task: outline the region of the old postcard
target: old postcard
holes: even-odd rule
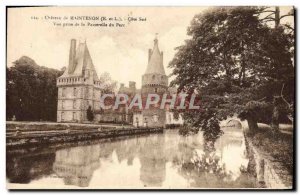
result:
[[[294,7],[264,6],[192,7],[71,7],[49,6],[45,7],[7,7],[6,116],[6,181],[8,189],[140,189],[147,190],[160,189],[213,190],[236,189],[244,190],[295,189],[294,175],[295,165],[294,157],[295,77],[295,40]]]

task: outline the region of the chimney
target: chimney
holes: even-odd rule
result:
[[[76,53],[76,41],[77,40],[73,39],[71,41],[70,49],[69,58],[69,62],[68,73],[73,73],[76,67],[75,61]]]
[[[149,62],[151,57],[152,51],[152,49],[149,49],[148,52],[148,64]]]

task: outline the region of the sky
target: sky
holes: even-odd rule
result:
[[[139,89],[141,86],[141,77],[146,70],[148,58],[148,49],[153,47],[153,40],[158,32],[159,49],[164,52],[164,65],[167,76],[173,71],[167,67],[174,56],[175,52],[175,48],[183,44],[185,40],[189,38],[186,34],[187,28],[195,15],[204,11],[209,7],[104,7],[46,7],[32,8],[9,8],[8,13],[7,44],[7,66],[12,66],[12,62],[23,56],[27,56],[33,59],[37,64],[51,68],[60,69],[68,65],[70,42],[71,39],[77,39],[77,43],[86,41],[98,75],[100,75],[104,72],[108,72],[114,80],[127,85],[129,81],[135,81]],[[128,17],[140,18],[146,18],[146,21],[137,21],[131,22],[125,21],[125,27],[111,27],[79,26],[75,27],[67,26],[55,26],[53,22],[62,22],[63,20],[48,18],[59,17],[63,18],[65,16],[95,16],[114,17],[128,19]],[[289,8],[282,8],[282,14],[286,13]],[[92,23],[102,23],[99,21],[89,21]],[[289,23],[293,19],[286,19]],[[71,22],[65,19],[66,23]]]

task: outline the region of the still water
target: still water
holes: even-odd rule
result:
[[[244,138],[241,129],[227,129],[223,135],[215,142],[213,149],[206,149],[203,138],[201,133],[185,137],[178,134],[178,130],[167,130],[162,134],[153,134],[135,137],[119,138],[116,140],[105,141],[101,140],[73,145],[59,145],[36,148],[22,149],[7,152],[7,182],[9,186],[24,188],[140,188],[193,188],[255,188],[255,179],[248,173],[247,169],[249,161],[247,157]]]

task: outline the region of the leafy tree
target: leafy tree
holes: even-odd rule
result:
[[[19,59],[15,61],[13,66],[6,69],[7,76],[6,97],[7,102],[6,117],[7,120],[11,120],[14,115],[17,120],[25,121],[38,121],[42,120],[47,121],[56,121],[57,101],[57,97],[56,78],[60,76],[64,72],[52,69],[37,65],[34,60],[26,56],[24,56]]]
[[[102,92],[105,93],[112,93],[116,91],[117,87],[117,81],[112,80],[112,79],[109,73],[105,72],[101,74],[99,78],[100,82],[102,85]]]
[[[253,110],[259,110],[268,107],[273,100],[273,96],[280,93],[281,84],[285,83],[290,85],[293,81],[293,73],[292,56],[290,51],[292,38],[288,35],[284,33],[284,28],[279,28],[275,31],[266,24],[262,22],[257,14],[260,9],[257,7],[229,7],[225,8],[214,8],[202,14],[199,14],[194,17],[188,30],[191,39],[186,40],[185,44],[177,48],[177,52],[174,58],[169,65],[173,70],[173,74],[176,78],[170,85],[178,85],[178,90],[188,92],[195,91],[200,93],[202,112],[191,111],[183,113],[184,119],[193,126],[198,127],[205,131],[210,131],[214,128],[206,128],[207,121],[214,121],[218,126],[218,121],[225,119],[236,114],[247,120],[252,132],[257,130],[257,122],[263,118],[262,112],[253,112]],[[293,86],[285,91],[286,94],[290,94]]]

